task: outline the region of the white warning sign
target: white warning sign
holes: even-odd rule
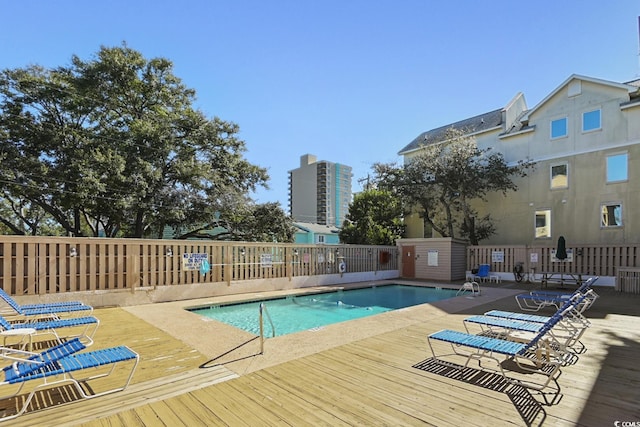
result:
[[[199,270],[201,265],[203,261],[208,259],[208,253],[183,253],[182,258],[182,269],[186,271]]]

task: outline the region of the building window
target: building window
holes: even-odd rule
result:
[[[555,139],[565,137],[568,135],[568,128],[567,117],[551,121],[551,139]]]
[[[317,235],[317,243],[325,243],[325,236],[323,235]]]
[[[551,182],[551,189],[564,188],[568,188],[568,163],[563,163],[565,164],[552,165],[550,170],[551,174],[550,178]]]
[[[622,226],[622,205],[619,203],[607,203],[602,205],[601,214],[601,227],[605,228],[612,227],[618,227]]]
[[[587,132],[597,130],[601,128],[601,109],[583,113],[583,119],[582,128],[583,132]]]
[[[547,209],[542,210],[536,210],[535,215],[535,238],[551,238],[551,210]]]
[[[607,162],[606,166],[607,174],[607,183],[626,181],[628,178],[628,153],[619,153],[607,156]]]

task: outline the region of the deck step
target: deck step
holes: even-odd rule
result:
[[[27,413],[12,421],[12,426],[22,426],[45,425],[54,418],[58,426],[76,425],[151,403],[187,393],[238,377],[236,373],[221,365],[210,368],[199,368],[173,375],[130,385],[126,390],[90,400],[71,403],[82,405],[82,411],[69,411],[69,405],[62,405],[31,413]]]

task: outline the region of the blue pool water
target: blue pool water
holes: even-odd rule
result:
[[[273,322],[275,329],[275,336],[279,336],[320,327],[331,324],[369,316],[410,306],[442,300],[456,296],[456,290],[402,285],[387,285],[367,288],[298,296],[290,296],[285,298],[191,309],[194,313],[223,322],[255,334],[259,335],[259,303],[264,303],[268,314]],[[264,326],[265,336],[270,337],[274,333],[265,315]]]

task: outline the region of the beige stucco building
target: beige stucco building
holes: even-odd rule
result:
[[[438,136],[451,127],[464,130],[475,137],[480,149],[489,147],[502,153],[508,163],[513,164],[520,160],[529,159],[536,162],[535,170],[529,172],[527,177],[515,179],[518,191],[489,195],[488,202],[478,202],[476,207],[481,216],[490,212],[498,231],[491,239],[480,243],[502,245],[525,244],[530,245],[556,241],[560,234],[571,243],[636,243],[640,241],[640,128],[640,80],[623,83],[612,82],[573,74],[535,106],[528,110],[523,94],[519,93],[503,108],[424,132],[398,153],[407,160],[417,155],[426,143],[438,143]],[[422,220],[413,215],[408,221],[408,237],[423,237]]]

